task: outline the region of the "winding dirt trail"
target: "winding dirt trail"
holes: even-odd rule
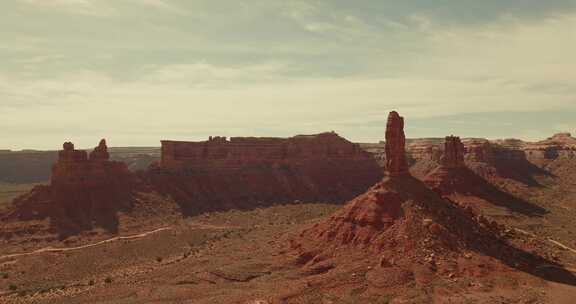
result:
[[[12,254],[0,256],[0,260],[32,255],[50,252],[64,252],[84,249],[97,246],[108,243],[123,240],[131,240],[136,239],[143,238],[149,235],[154,234],[159,232],[174,229],[171,227],[163,227],[154,230],[135,235],[125,236],[120,236],[108,239],[91,244],[76,247],[56,248],[49,247],[40,249],[30,252],[24,253]]]
[[[126,236],[119,236],[108,239],[94,243],[75,247],[57,248],[50,247],[44,248],[29,252],[23,253],[12,254],[0,256],[0,261],[6,259],[19,258],[17,257],[27,256],[44,253],[54,253],[71,251],[80,250],[93,247],[99,246],[103,244],[124,240],[131,240],[143,238],[156,233],[169,230],[173,230],[173,227],[166,226],[157,229],[142,233],[134,235]],[[188,228],[207,229],[226,229],[237,228],[230,226],[219,226],[207,224],[199,223],[194,223]]]
[[[576,249],[574,249],[566,245],[559,242],[548,237],[544,238],[544,239],[550,243],[559,247],[563,249],[571,252],[575,254],[576,254]],[[539,238],[542,239],[542,238],[534,234],[524,230],[516,228],[514,228],[514,230],[521,233],[535,238]]]

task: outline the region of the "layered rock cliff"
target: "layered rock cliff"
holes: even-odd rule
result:
[[[374,159],[357,145],[346,140],[333,132],[314,135],[301,135],[285,139],[279,138],[254,138],[234,137],[229,139],[221,137],[213,137],[203,142],[186,142],[162,141],[162,159],[160,163],[152,167],[146,175],[147,181],[162,193],[175,199],[188,215],[207,210],[215,210],[225,208],[251,208],[263,204],[299,201],[318,201],[341,202],[360,194],[379,180],[382,176],[382,171]]]

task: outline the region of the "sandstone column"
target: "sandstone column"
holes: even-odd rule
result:
[[[406,159],[405,146],[404,119],[395,111],[389,113],[387,124],[385,149],[386,155],[386,166],[389,176],[398,176],[408,174],[408,167]]]

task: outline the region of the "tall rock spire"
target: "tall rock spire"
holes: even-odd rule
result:
[[[386,152],[386,166],[389,176],[396,176],[403,175],[408,173],[408,167],[406,159],[405,146],[404,119],[395,111],[389,113],[387,124],[385,152]]]

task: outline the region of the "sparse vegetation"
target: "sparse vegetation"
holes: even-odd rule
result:
[[[106,277],[104,281],[106,284],[111,284],[113,281],[114,280],[110,277]]]
[[[9,290],[14,291],[18,290],[18,286],[14,284],[10,284],[9,286]]]

